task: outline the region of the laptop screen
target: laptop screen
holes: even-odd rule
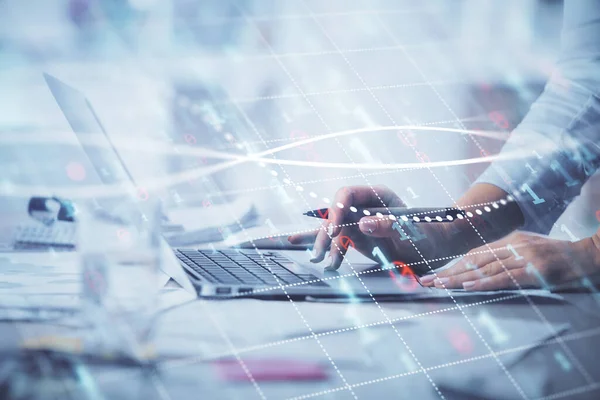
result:
[[[133,179],[104,129],[90,103],[82,93],[49,74],[44,74],[45,80],[60,108],[67,120],[100,179],[103,184],[111,184],[129,182],[134,183]]]

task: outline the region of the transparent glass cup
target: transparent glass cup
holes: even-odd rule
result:
[[[161,208],[159,202],[152,199],[136,202],[130,198],[110,200],[103,208],[96,202],[79,203],[78,224],[78,251],[80,258],[82,288],[81,305],[82,316],[88,328],[84,342],[84,351],[111,357],[119,355],[142,359],[152,358],[154,354],[152,342],[152,324],[157,308],[159,285],[159,273],[161,264],[160,237]]]

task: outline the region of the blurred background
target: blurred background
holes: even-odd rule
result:
[[[41,76],[47,71],[86,94],[110,136],[140,141],[161,141],[171,154],[150,154],[123,149],[119,150],[139,183],[215,165],[223,160],[177,154],[176,146],[206,148],[237,155],[255,154],[298,141],[347,130],[373,128],[364,132],[320,140],[267,155],[269,162],[247,162],[191,181],[153,189],[149,195],[160,197],[169,208],[202,207],[243,199],[259,209],[259,224],[311,224],[300,215],[304,210],[326,206],[339,186],[388,184],[411,206],[445,206],[453,203],[489,164],[483,163],[426,169],[383,169],[377,165],[468,159],[498,153],[503,141],[434,129],[438,127],[511,132],[541,92],[559,48],[562,2],[557,0],[468,0],[420,2],[401,0],[0,0],[0,138],[0,187],[4,212],[23,207],[25,195],[49,194],[57,187],[83,187],[94,180],[89,161],[79,146],[52,143],[74,136]],[[582,195],[554,227],[557,237],[584,236],[595,230],[591,200],[599,185],[589,182]],[[432,128],[425,131],[387,127],[412,125]],[[335,168],[312,165],[323,162],[344,164]],[[299,165],[281,164],[277,160],[300,161]],[[357,168],[353,164],[370,164],[372,168]],[[27,140],[41,135],[48,140]]]

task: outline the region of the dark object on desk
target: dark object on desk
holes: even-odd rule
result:
[[[321,363],[298,360],[272,359],[248,359],[244,360],[245,367],[252,372],[251,378],[246,370],[242,367],[237,359],[228,359],[226,360],[219,360],[212,363],[221,379],[225,381],[248,382],[253,379],[259,382],[270,381],[314,381],[327,379],[327,374],[326,369]]]
[[[28,207],[28,213],[32,218],[37,220],[48,226],[52,225],[54,222],[59,221],[74,222],[75,209],[72,202],[55,197],[32,197],[29,202]]]
[[[356,209],[346,215],[343,223],[350,223],[357,222],[362,218],[366,216],[375,216],[379,213],[385,217],[391,215],[398,219],[405,221],[420,222],[451,222],[456,219],[460,219],[465,218],[465,211],[455,208],[418,208],[396,207],[380,207],[376,208]],[[328,215],[328,208],[308,211],[302,215],[323,219],[327,219]]]
[[[0,398],[5,399],[23,400],[38,399],[62,399],[75,398],[84,400],[101,398],[95,383],[85,366],[72,356],[51,351],[37,350],[22,350],[17,353],[2,357],[0,364]]]
[[[244,249],[252,249],[256,248],[264,250],[302,250],[311,249],[313,245],[303,244],[290,244],[286,237],[280,236],[273,236],[273,237],[257,239],[250,241],[242,242],[235,246],[236,247]]]

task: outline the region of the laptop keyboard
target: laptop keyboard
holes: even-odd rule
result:
[[[71,249],[75,247],[76,239],[76,224],[71,222],[66,222],[56,221],[53,225],[47,226],[40,223],[30,224],[18,226],[15,232],[13,240],[15,249],[29,249],[51,247]]]
[[[328,286],[312,274],[298,274],[287,268],[295,263],[277,252],[263,252],[262,256],[255,253],[226,250],[213,251],[209,250],[188,250],[178,249],[175,253],[180,260],[199,276],[212,283],[229,284],[233,285],[274,286],[281,284],[295,284],[304,282],[315,281],[306,285],[312,286]]]

